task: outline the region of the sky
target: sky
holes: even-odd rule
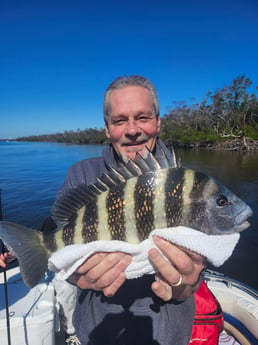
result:
[[[102,101],[106,87],[118,76],[136,74],[143,75],[152,81],[158,93],[162,115],[166,114],[176,101],[201,101],[207,93],[231,84],[233,79],[243,74],[252,80],[253,84],[248,92],[258,92],[255,88],[258,84],[258,0],[252,0],[109,0],[0,0],[0,139],[5,139],[91,128],[103,129]]]

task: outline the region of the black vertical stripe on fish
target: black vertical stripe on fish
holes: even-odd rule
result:
[[[119,184],[114,188],[110,189],[107,195],[106,203],[106,207],[108,215],[108,227],[107,231],[110,231],[112,240],[121,240],[125,241],[125,228],[124,205],[124,184]]]
[[[216,192],[217,187],[213,179],[200,172],[195,172],[192,190],[190,194],[191,202],[191,208],[188,215],[187,215],[189,223],[194,225],[195,229],[201,229],[206,228],[205,232],[209,233],[209,228],[205,221],[207,212],[207,201],[212,194]],[[223,222],[225,222],[225,218],[223,218]]]
[[[184,175],[184,169],[180,168],[176,169],[169,169],[165,185],[165,210],[167,227],[177,226],[180,220],[181,220],[183,207],[183,191],[185,182]]]
[[[148,174],[147,177],[143,175],[139,176],[135,188],[134,198],[135,200],[135,218],[136,226],[138,233],[139,241],[146,239],[151,230],[154,229],[154,209],[155,187],[155,183],[154,174]]]
[[[204,192],[206,188],[207,186],[208,188],[208,183],[210,179],[209,177],[200,172],[195,172],[194,177],[193,185],[191,194],[192,199],[194,197],[195,199],[200,198],[205,194]]]
[[[88,202],[85,206],[82,222],[82,229],[81,234],[83,239],[83,243],[87,243],[98,239],[97,229],[98,223],[98,212],[96,202],[97,204],[97,199],[95,198],[90,202]]]
[[[66,246],[74,244],[74,239],[75,227],[75,223],[76,219],[73,219],[73,220],[68,223],[70,224],[65,225],[63,228],[62,236],[63,244]]]
[[[51,233],[43,233],[43,242],[46,248],[51,252],[55,252],[58,248],[56,241],[56,233],[52,231]]]

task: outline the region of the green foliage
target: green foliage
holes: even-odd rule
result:
[[[182,126],[175,126],[170,132],[166,131],[162,128],[160,136],[164,141],[179,141],[185,144],[200,142],[206,142],[213,143],[221,140],[221,139],[218,135],[214,133],[214,131],[208,128],[204,128],[203,130],[192,128],[186,128]]]
[[[45,135],[36,136],[22,137],[18,138],[17,141],[29,141],[36,142],[34,141],[47,142],[71,143],[78,144],[101,144],[105,143],[107,139],[106,138],[104,129],[90,129],[82,130],[78,129],[77,131],[69,130],[71,131],[65,131],[64,133],[60,133]]]
[[[247,89],[252,85],[252,81],[242,74],[232,81],[232,84],[217,90],[214,93],[208,92],[204,99],[200,102],[187,106],[185,102],[172,102],[176,106],[169,109],[168,113],[163,116],[160,137],[165,141],[175,141],[183,143],[211,143],[229,140],[239,138],[244,141],[248,138],[252,140],[258,140],[258,100],[255,93],[248,94]],[[77,131],[72,130],[54,134],[19,138],[16,140],[27,141],[44,141],[91,144],[102,144],[107,142],[104,129],[87,129],[83,130],[77,129]]]
[[[165,140],[175,140],[183,142],[181,143],[212,142],[224,141],[231,139],[248,137],[257,141],[258,111],[258,100],[256,94],[248,94],[246,90],[253,82],[243,74],[232,81],[232,85],[225,87],[214,92],[208,92],[204,100],[191,106],[186,106],[185,103],[180,104],[170,110],[162,119],[161,137]]]
[[[258,140],[258,124],[255,124],[257,125],[253,127],[251,126],[246,127],[245,132],[246,136],[253,139],[254,140]]]

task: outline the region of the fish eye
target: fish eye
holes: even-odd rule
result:
[[[218,206],[226,206],[228,204],[228,200],[226,196],[224,195],[218,195],[216,201]]]

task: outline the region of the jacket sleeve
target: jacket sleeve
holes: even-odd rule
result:
[[[77,162],[77,163],[70,167],[67,173],[64,183],[61,188],[57,194],[57,198],[65,194],[69,190],[77,187],[82,184],[88,185],[95,182],[96,178],[100,177],[105,169],[106,171],[104,161],[102,157],[96,157]]]

